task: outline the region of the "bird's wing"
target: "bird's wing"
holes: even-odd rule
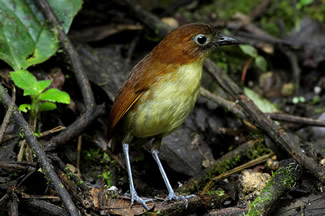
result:
[[[152,52],[150,53],[135,66],[132,70],[128,79],[116,97],[110,113],[108,125],[107,136],[108,140],[112,139],[112,134],[114,129],[118,123],[123,117],[147,90],[150,89],[150,85],[155,82],[156,78],[163,74],[168,72],[165,71],[172,71],[176,70],[177,66],[171,64],[167,65],[159,63],[153,62]]]
[[[143,92],[139,91],[135,92],[134,88],[123,88],[117,96],[112,107],[110,114],[107,133],[108,140],[110,140],[112,136],[112,133],[114,128],[117,124],[127,112],[138,100],[141,96]],[[126,83],[125,87],[128,83]]]
[[[141,96],[148,88],[149,83],[148,80],[153,78],[150,76],[154,73],[150,70],[153,68],[147,67],[148,63],[150,66],[151,55],[149,54],[133,68],[128,79],[125,83],[116,97],[110,113],[107,132],[107,137],[109,141],[112,137],[112,134],[114,129],[118,123],[134,104],[138,101]]]

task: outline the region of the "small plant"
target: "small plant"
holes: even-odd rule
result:
[[[111,178],[112,180],[112,175],[110,171],[109,170],[105,171],[101,174],[98,176],[101,177],[105,180],[107,187],[111,187],[112,186],[112,182]]]
[[[26,70],[18,70],[14,72],[10,72],[10,75],[15,85],[20,88],[24,90],[24,96],[31,96],[31,104],[21,104],[19,107],[20,111],[25,112],[29,110],[31,115],[30,118],[30,124],[35,132],[36,126],[36,121],[39,116],[39,113],[43,111],[48,111],[56,109],[56,103],[60,103],[69,104],[70,102],[70,97],[68,93],[59,90],[55,88],[51,88],[46,90],[51,84],[52,80],[44,80],[38,81],[31,73]]]
[[[14,70],[10,74],[15,85],[24,90],[24,96],[31,96],[31,104],[22,104],[19,109],[24,112],[31,111],[30,119],[29,123],[35,132],[36,126],[36,122],[39,112],[56,109],[55,102],[70,104],[70,98],[68,94],[53,88],[46,90],[51,83],[51,80],[46,80],[38,81],[31,73],[27,71],[28,67],[42,63],[48,59],[56,53],[59,47],[58,39],[58,35],[52,32],[48,26],[45,18],[38,9],[36,1],[15,0],[15,1],[0,0],[0,14],[1,18],[0,33],[0,59],[8,64]],[[82,7],[82,0],[63,0],[59,1],[55,0],[48,0],[48,2],[62,24],[63,30],[67,33],[74,17]]]
[[[240,45],[240,47],[242,51],[253,59],[256,66],[264,72],[267,70],[267,63],[264,57],[259,55],[257,51],[253,46],[245,44]]]
[[[302,10],[302,8],[311,4],[315,1],[313,0],[300,0],[298,1],[296,6],[298,10]]]

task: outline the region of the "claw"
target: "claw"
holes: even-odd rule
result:
[[[130,196],[131,198],[131,203],[130,208],[134,205],[134,201],[135,201],[139,204],[140,204],[148,211],[149,209],[147,205],[146,204],[147,202],[151,202],[154,200],[152,199],[147,199],[145,200],[138,196],[136,192],[133,192],[132,194],[132,191]]]
[[[195,197],[195,195],[182,196],[178,196],[173,192],[171,193],[169,193],[169,194],[165,199],[162,204],[166,203],[167,201],[176,200],[178,201],[183,200],[185,204],[185,208],[189,207],[188,206],[188,199]]]

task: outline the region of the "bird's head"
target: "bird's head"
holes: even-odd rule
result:
[[[160,62],[168,64],[183,64],[190,63],[196,61],[203,61],[207,58],[210,53],[220,46],[227,45],[237,44],[240,42],[233,38],[220,35],[216,29],[210,25],[206,24],[196,23],[181,26],[171,32],[157,45],[153,51],[153,54]]]

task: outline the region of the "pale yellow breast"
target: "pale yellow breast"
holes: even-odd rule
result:
[[[126,114],[127,122],[131,125],[132,135],[139,137],[146,137],[161,134],[167,135],[178,127],[183,123],[194,107],[198,95],[202,71],[202,62],[197,62],[182,66],[175,72],[165,76],[163,79],[155,83],[139,100],[137,110],[131,110]],[[167,78],[169,82],[164,82]]]

